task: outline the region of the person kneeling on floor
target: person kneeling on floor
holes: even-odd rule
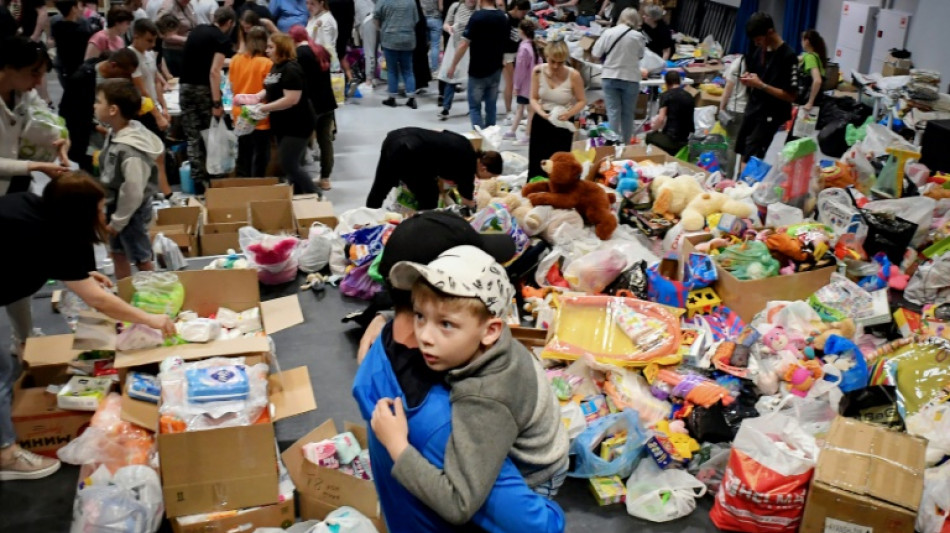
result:
[[[675,71],[666,72],[664,80],[668,90],[660,97],[659,110],[651,125],[654,131],[647,135],[646,142],[657,146],[671,154],[674,155],[687,145],[690,135],[695,131],[694,120],[695,100],[685,90],[681,85],[681,75]]]

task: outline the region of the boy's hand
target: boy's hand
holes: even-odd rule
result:
[[[371,419],[371,427],[379,440],[387,449],[393,461],[397,461],[399,457],[409,445],[408,440],[408,423],[405,415],[401,398],[396,398],[395,401],[389,398],[383,398],[377,403]]]

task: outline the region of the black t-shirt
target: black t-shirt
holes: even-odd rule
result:
[[[614,0],[611,10],[611,17],[612,25],[616,26],[622,11],[627,8],[633,8],[639,10],[640,6],[640,0]]]
[[[774,51],[769,52],[757,47],[746,59],[747,71],[757,74],[764,83],[782,90],[797,93],[799,81],[798,76],[798,58],[788,43],[784,43]],[[784,122],[790,118],[792,104],[774,97],[761,90],[750,88],[746,110],[746,114],[759,116],[764,118],[769,117],[780,122]]]
[[[85,52],[90,35],[85,30],[81,24],[67,20],[60,20],[51,25],[52,38],[56,41],[59,67],[64,76],[69,77],[76,71],[83,62]]]
[[[15,35],[17,31],[17,22],[8,8],[0,2],[0,36],[6,37]]]
[[[505,13],[508,20],[509,28],[509,38],[506,42],[504,52],[509,53],[516,54],[520,45],[521,40],[519,27],[521,20],[513,17],[509,14]]]
[[[271,71],[264,80],[267,102],[274,102],[283,97],[285,90],[298,90],[303,91],[302,96],[295,105],[287,109],[270,113],[269,117],[272,133],[277,136],[308,137],[314,132],[313,113],[306,89],[305,78],[302,68],[296,61],[291,60],[274,64]]]
[[[0,262],[0,278],[7,281],[0,283],[0,307],[36,293],[50,279],[65,281],[77,281],[86,279],[95,268],[95,259],[92,245],[84,242],[74,233],[70,233],[68,224],[55,222],[45,208],[42,198],[32,193],[25,192],[0,196],[0,234],[4,235],[4,245],[11,251],[16,250],[22,254],[29,251],[30,257],[17,260],[10,258]]]
[[[305,95],[309,98],[315,113],[319,115],[335,110],[337,105],[331,82],[329,68],[322,69],[318,59],[307,44],[297,47],[297,61],[303,71],[305,82]]]
[[[660,108],[667,108],[667,120],[662,132],[679,142],[686,142],[694,129],[694,115],[695,103],[694,98],[681,87],[677,87],[664,93],[660,98]]]
[[[37,9],[40,8],[45,8],[46,3],[45,0],[23,0],[21,4],[21,11],[20,26],[24,36],[28,38],[31,37],[35,29],[38,20]]]
[[[384,348],[398,382],[406,398],[407,407],[412,408],[416,407],[422,403],[432,387],[443,381],[443,374],[432,370],[426,364],[419,350],[410,348],[395,341],[393,334],[393,324],[391,320],[384,327],[381,333]]]
[[[672,49],[674,45],[671,28],[663,21],[659,21],[654,29],[647,24],[642,24],[641,32],[649,38],[647,45],[649,49],[662,57],[664,49],[670,48],[672,53]]]
[[[404,174],[401,180],[407,184],[424,181],[430,181],[437,177],[453,182],[462,196],[467,199],[474,199],[474,176],[476,169],[476,154],[470,140],[461,134],[449,131],[440,131],[414,127],[407,127],[390,132],[387,139],[391,137],[402,143],[404,147],[414,155],[418,166],[415,171]]]
[[[203,86],[210,86],[210,72],[215,56],[218,52],[228,57],[232,52],[232,46],[228,37],[216,26],[203,23],[190,32],[184,47],[184,60],[179,83]]]
[[[475,12],[470,19],[463,35],[470,43],[470,60],[468,73],[471,77],[484,78],[491,76],[502,68],[506,42],[510,41],[508,17],[504,12],[496,9],[482,9]]]

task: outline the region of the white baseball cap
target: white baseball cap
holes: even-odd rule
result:
[[[406,261],[400,262],[393,266],[389,276],[391,284],[398,289],[409,290],[420,277],[440,291],[453,296],[477,298],[481,300],[493,316],[500,317],[504,315],[514,295],[514,289],[510,282],[505,270],[496,260],[479,248],[469,245],[464,245],[448,249],[427,265]]]

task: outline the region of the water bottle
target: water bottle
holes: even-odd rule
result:
[[[233,95],[231,86],[229,80],[228,76],[222,76],[221,89],[222,100],[222,105],[226,111],[231,108],[233,100]]]
[[[194,181],[192,179],[190,169],[190,162],[186,161],[180,166],[179,173],[182,193],[196,195]]]

